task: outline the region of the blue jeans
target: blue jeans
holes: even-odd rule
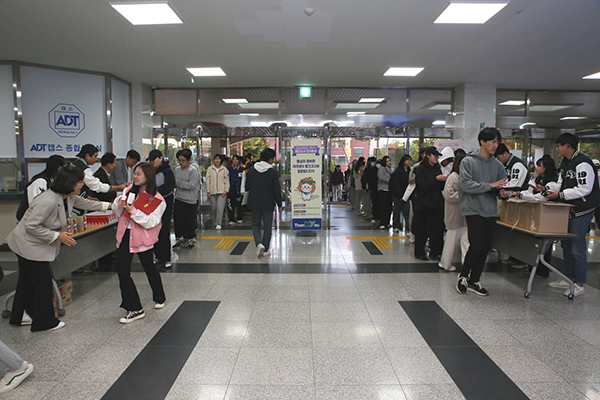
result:
[[[565,275],[578,284],[583,284],[586,282],[587,270],[587,241],[586,237],[594,212],[582,216],[569,219],[569,225],[568,232],[578,236],[568,240],[562,240],[561,243],[563,249],[565,270]]]
[[[252,222],[252,231],[256,247],[257,246],[262,243],[265,247],[265,251],[268,251],[270,247],[270,242],[272,234],[273,210],[268,211],[260,210],[251,210]],[[261,225],[262,223],[263,232],[264,232],[261,236]]]

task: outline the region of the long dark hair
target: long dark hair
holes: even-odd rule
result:
[[[536,163],[537,166],[542,166],[546,169],[543,176],[537,176],[535,180],[537,184],[544,186],[549,182],[553,182],[557,181],[558,174],[555,163],[553,159],[549,157],[543,157],[538,159]]]
[[[156,179],[156,174],[155,169],[150,163],[146,162],[139,162],[134,168],[134,173],[137,168],[141,168],[147,180],[146,185],[146,192],[151,195],[155,196],[157,192]],[[133,193],[137,193],[140,189],[134,184],[131,190]]]
[[[56,193],[63,195],[70,195],[73,191],[76,184],[84,179],[84,174],[83,170],[73,166],[69,165],[64,167],[59,170],[54,181],[50,186],[50,189]]]
[[[407,160],[411,160],[412,162],[412,158],[410,155],[406,154],[404,154],[401,158],[398,164],[398,169],[400,169],[404,170],[405,161]],[[410,172],[410,167],[408,169]]]
[[[466,154],[462,154],[460,153],[457,155],[455,155],[451,172],[455,172],[459,175],[460,165],[462,161],[466,156]]]
[[[361,156],[356,163],[354,169],[356,173],[358,173],[360,172],[360,168],[365,164],[365,158]]]
[[[51,155],[48,159],[46,163],[46,168],[38,175],[41,175],[53,179],[55,178],[61,168],[68,164],[66,159],[60,155]]]

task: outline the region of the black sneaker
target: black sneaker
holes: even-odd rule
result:
[[[145,317],[145,314],[143,308],[142,310],[136,311],[129,311],[126,317],[120,318],[119,322],[123,324],[127,324],[137,320]]]
[[[188,248],[192,248],[194,247],[194,243],[193,239],[183,241],[186,242],[181,246],[184,247]]]
[[[481,296],[487,296],[490,294],[489,293],[486,289],[481,286],[480,282],[468,282],[468,291],[475,293]]]
[[[419,256],[415,256],[415,258],[417,258],[419,260],[425,261],[429,261],[429,259],[427,255],[421,255]]]
[[[185,242],[186,241],[182,238],[178,239],[177,239],[175,243],[172,247],[174,249],[176,249],[182,247]]]
[[[456,287],[457,291],[461,294],[466,294],[468,289],[468,281],[466,277],[460,276],[459,276]]]

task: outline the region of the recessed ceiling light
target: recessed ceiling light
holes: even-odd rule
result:
[[[279,104],[278,102],[274,102],[258,103],[254,102],[256,103],[238,103],[239,107],[246,109],[275,109],[279,108]]]
[[[421,107],[421,110],[425,110],[444,111],[450,111],[452,107],[450,103],[438,102],[433,102]]]
[[[258,116],[261,114],[257,113],[241,113],[238,115],[249,116]]]
[[[253,126],[260,126],[264,127],[268,126],[268,123],[264,122],[261,122],[254,121],[250,122],[250,125]]]
[[[499,103],[499,105],[508,106],[519,106],[525,104],[525,101],[519,100],[510,100]]]
[[[508,4],[508,2],[451,2],[448,6],[434,22],[437,24],[483,24],[491,18]]]
[[[160,2],[156,3],[110,3],[110,5],[133,25],[148,25],[171,24],[183,24],[182,20],[177,15],[167,2]]]
[[[541,104],[530,105],[529,110],[531,112],[552,112],[561,110],[573,107],[583,105],[581,104],[545,104],[547,105]]]
[[[421,72],[424,68],[419,68],[421,67],[416,68],[402,67],[390,67],[384,74],[383,76],[415,76]]]
[[[519,129],[522,129],[527,126],[533,126],[537,124],[533,122],[528,122],[526,123],[525,123],[519,126]]]
[[[584,77],[581,79],[600,79],[600,72],[593,74]]]
[[[588,117],[564,117],[560,118],[560,120],[578,120],[585,119]]]
[[[432,125],[436,126],[445,125],[446,123],[446,121],[442,120],[437,120],[432,122]]]
[[[232,98],[230,99],[221,99],[227,104],[235,104],[244,103],[248,103],[247,99],[243,98],[237,98],[239,99]]]
[[[384,98],[361,98],[359,101],[359,103],[380,103],[384,101],[386,99]]]
[[[347,112],[346,115],[350,117],[353,116],[366,114],[366,112],[364,111],[360,112]]]
[[[219,67],[215,67],[217,68],[186,68],[192,75],[197,76],[226,76],[225,72]]]
[[[373,109],[379,106],[381,104],[379,103],[341,103],[341,102],[336,104],[335,108],[338,109]]]

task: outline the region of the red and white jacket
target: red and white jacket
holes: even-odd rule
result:
[[[138,253],[146,251],[153,248],[154,244],[158,241],[158,235],[161,228],[161,218],[166,208],[166,204],[163,197],[158,192],[153,196],[162,201],[155,210],[148,215],[134,207],[129,213],[124,213],[125,209],[119,206],[119,202],[122,197],[118,196],[114,201],[112,205],[112,210],[119,219],[116,237],[116,247],[119,247],[126,229],[130,229],[129,253]],[[124,190],[124,194],[128,193],[132,186],[130,186]]]

